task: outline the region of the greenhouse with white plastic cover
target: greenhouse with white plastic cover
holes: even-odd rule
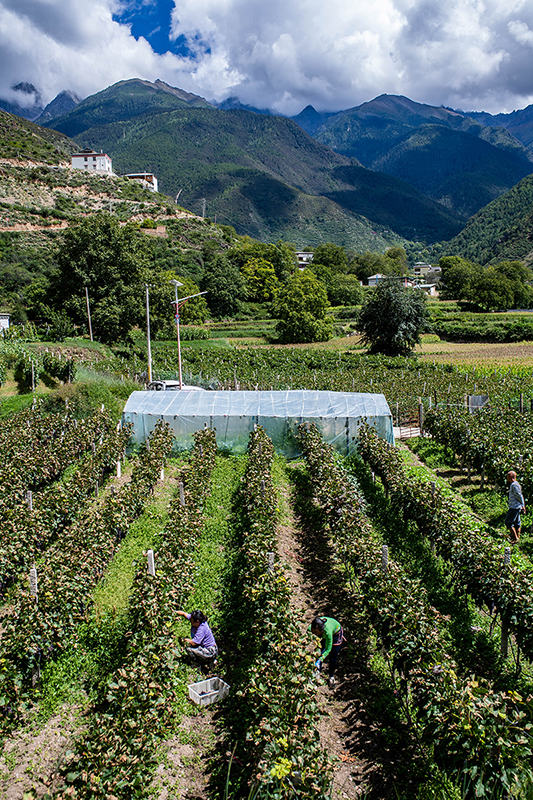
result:
[[[137,445],[146,440],[158,420],[164,420],[170,425],[176,438],[175,450],[190,449],[193,445],[192,433],[206,426],[216,428],[218,447],[232,453],[245,453],[249,434],[256,424],[262,426],[273,442],[276,452],[290,458],[299,456],[300,452],[295,435],[298,425],[303,422],[313,422],[321,432],[324,440],[345,456],[355,449],[359,426],[365,420],[376,429],[378,435],[394,445],[392,414],[383,394],[299,390],[277,391],[207,391],[195,389],[184,389],[180,391],[136,391],[130,395],[123,412],[123,424],[132,423],[132,442]]]

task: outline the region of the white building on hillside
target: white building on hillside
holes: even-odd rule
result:
[[[313,253],[308,251],[297,251],[296,255],[299,267],[304,267],[308,264],[312,262],[313,258]]]
[[[145,188],[149,189],[150,191],[157,192],[158,190],[158,181],[154,174],[147,172],[141,173],[132,173],[124,175],[124,177],[138,182]]]
[[[101,172],[109,174],[113,174],[111,158],[106,154],[102,152],[98,153],[88,149],[71,156],[71,164],[74,169],[80,169],[93,172]]]

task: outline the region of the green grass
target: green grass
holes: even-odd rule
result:
[[[199,340],[181,343],[182,349],[203,349],[207,348],[212,349],[214,348],[233,349],[234,345],[224,337],[223,337],[206,340]]]
[[[197,571],[194,591],[189,600],[190,608],[201,608],[208,617],[212,616],[214,626],[218,618],[218,606],[223,588],[222,582],[227,558],[226,544],[230,533],[232,499],[236,485],[244,471],[246,459],[243,455],[239,457],[223,455],[218,455],[212,477],[212,490],[206,501],[204,510],[205,518],[205,526],[199,538],[195,554]]]
[[[128,605],[132,582],[139,565],[144,558],[143,552],[148,549],[152,549],[165,544],[160,535],[164,528],[168,517],[168,496],[165,490],[163,494],[157,494],[153,501],[146,506],[144,512],[130,527],[126,537],[114,557],[104,577],[97,587],[94,596],[95,611],[99,615],[105,615],[106,612],[121,613],[125,611]],[[179,466],[179,460],[174,460],[173,466],[165,470],[165,480],[168,481],[171,473]]]

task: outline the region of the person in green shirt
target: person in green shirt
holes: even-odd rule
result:
[[[329,685],[334,686],[336,682],[334,675],[342,642],[344,638],[341,624],[335,619],[328,617],[322,617],[316,616],[311,623],[311,632],[316,636],[321,638],[321,654],[315,665],[318,671],[321,671],[323,662],[328,659]]]

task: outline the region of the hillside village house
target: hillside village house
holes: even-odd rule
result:
[[[144,188],[148,189],[153,192],[158,192],[158,181],[154,174],[146,172],[140,173],[132,173],[124,175],[123,177],[133,180],[141,184]]]
[[[8,313],[0,313],[0,331],[6,330],[9,328],[10,324],[10,314]]]
[[[80,169],[95,172],[103,172],[109,174],[113,174],[111,158],[106,154],[102,152],[98,153],[88,149],[72,155],[71,160],[71,164],[74,169]]]
[[[432,270],[432,266],[430,264],[422,262],[416,262],[413,267],[414,275],[418,277],[425,276]]]
[[[298,265],[299,268],[304,267],[308,264],[313,261],[313,253],[305,251],[297,251],[296,254]]]

